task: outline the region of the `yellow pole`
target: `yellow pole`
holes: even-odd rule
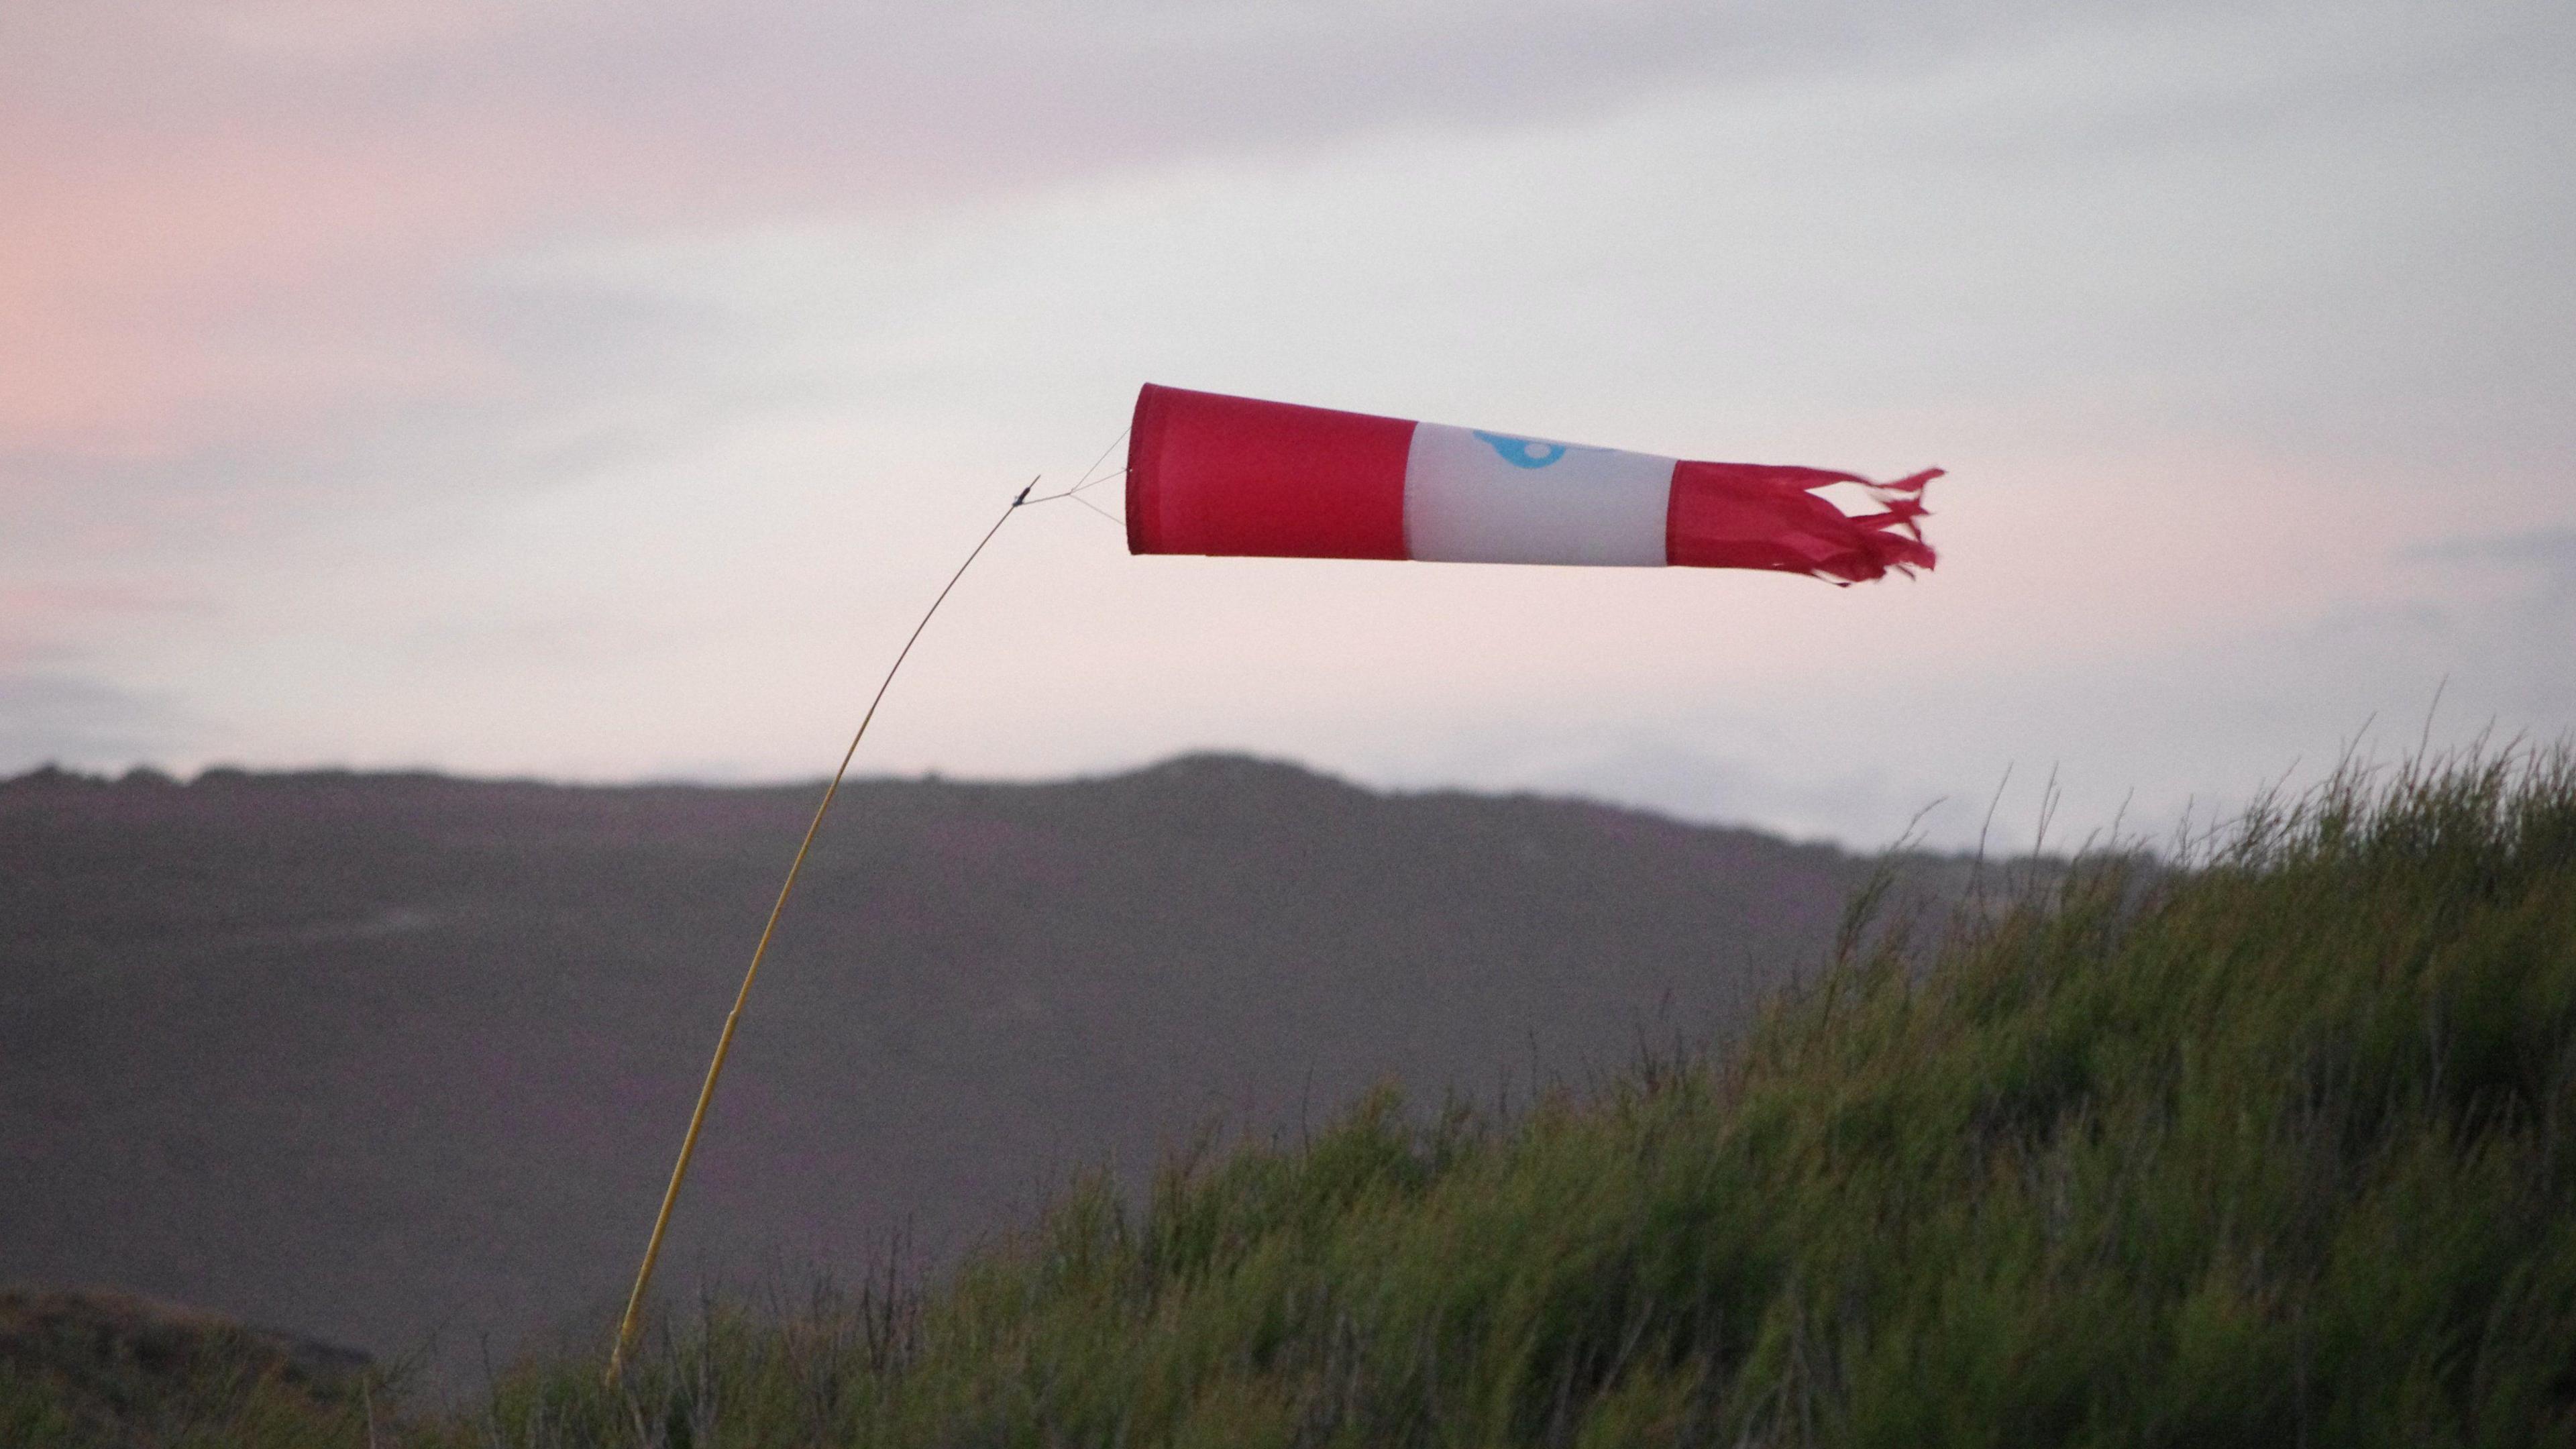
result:
[[[1034,487],[1035,479],[1009,505],[948,580],[907,639],[877,689],[803,837],[757,943],[736,998],[724,1022],[648,1240],[642,1262],[619,1325],[605,1377],[612,1384],[620,1374],[638,1328],[643,1302],[664,1241],[664,1236],[745,1005],[775,929],[813,843],[859,745],[897,671],[955,585]]]

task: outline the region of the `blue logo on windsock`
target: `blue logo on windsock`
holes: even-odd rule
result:
[[[1561,460],[1569,450],[1569,445],[1476,430],[1473,435],[1493,449],[1504,462],[1521,469],[1545,468]]]

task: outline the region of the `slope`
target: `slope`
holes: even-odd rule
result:
[[[477,1382],[481,1357],[559,1323],[594,1334],[623,1289],[716,1025],[813,798],[813,789],[571,788],[410,776],[215,773],[183,786],[146,775],[111,783],[43,773],[0,786],[0,1282],[108,1283],[408,1359],[436,1334],[435,1377]],[[1198,756],[1119,777],[1035,786],[868,780],[844,798],[765,973],[678,1224],[671,1284],[762,1276],[775,1264],[872,1263],[900,1231],[929,1262],[1033,1209],[1049,1180],[1108,1159],[1139,1168],[1213,1118],[1255,1133],[1294,1126],[1388,1077],[1426,1094],[1615,1068],[1643,1032],[1722,1030],[1786,964],[1816,957],[1864,864],[1834,851],[1566,801],[1370,793],[1281,764]]]
[[[1141,1213],[1100,1184],[1070,1192],[1014,1243],[978,1255],[938,1293],[827,1297],[783,1321],[720,1306],[681,1320],[629,1383],[603,1389],[592,1357],[524,1365],[471,1424],[422,1431],[442,1444],[1192,1444],[2504,1445],[2570,1442],[2576,1405],[2576,756],[2347,775],[2312,797],[2265,808],[2181,873],[2098,859],[2005,910],[1965,913],[1930,965],[1885,938],[1777,1007],[1741,1049],[1711,1060],[1651,1062],[1588,1102],[1563,1097],[1507,1119],[1409,1114],[1381,1095],[1310,1143],[1175,1163]]]

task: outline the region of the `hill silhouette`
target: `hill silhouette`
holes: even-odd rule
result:
[[[208,773],[185,786],[146,771],[112,783],[46,770],[0,785],[0,1282],[110,1283],[406,1359],[437,1334],[431,1380],[451,1384],[535,1331],[600,1324],[623,1289],[719,1018],[815,795],[815,788],[571,787],[413,775]],[[899,1233],[929,1262],[1020,1218],[1074,1167],[1110,1160],[1138,1169],[1215,1119],[1254,1134],[1322,1121],[1381,1079],[1428,1098],[1611,1073],[1652,1041],[1726,1031],[1794,964],[1816,960],[1867,864],[1840,851],[1567,800],[1369,792],[1280,763],[1201,755],[1114,777],[1033,786],[873,779],[849,787],[780,931],[676,1224],[669,1283],[875,1261]]]

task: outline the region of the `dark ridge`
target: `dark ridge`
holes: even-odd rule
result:
[[[436,1336],[433,1376],[470,1383],[486,1335],[500,1352],[563,1324],[594,1334],[624,1289],[717,1027],[820,784],[580,786],[330,770],[102,780],[48,768],[0,787],[0,1281],[111,1282],[407,1358]],[[763,974],[675,1229],[670,1286],[824,1260],[857,1272],[901,1233],[928,1264],[1020,1216],[1060,1174],[1102,1160],[1137,1169],[1208,1124],[1292,1136],[1382,1080],[1431,1102],[1614,1073],[1646,1043],[1732,1032],[1765,988],[1818,958],[1869,862],[1829,849],[1563,799],[1379,793],[1281,762],[1202,753],[1122,774],[1039,785],[862,778],[846,788]]]

